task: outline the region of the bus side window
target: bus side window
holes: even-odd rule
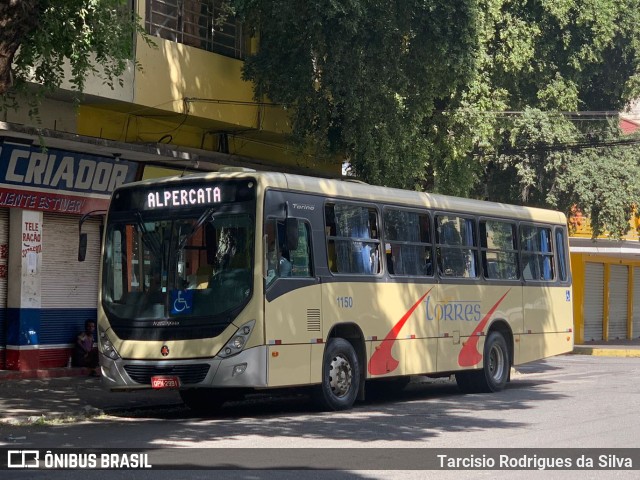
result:
[[[325,233],[327,241],[327,247],[328,265],[331,272],[338,273],[364,275],[376,275],[380,273],[380,246],[377,213],[375,207],[343,203],[325,205]]]
[[[311,258],[310,229],[308,222],[302,220],[298,222],[298,233],[297,247],[293,250],[289,250],[287,243],[287,234],[284,220],[274,220],[272,219],[265,222],[265,233],[267,237],[267,286],[277,278],[296,277],[312,277]]]
[[[327,204],[325,207],[325,236],[327,239],[327,250],[328,266],[331,272],[337,272],[337,265],[335,241],[328,238],[336,236],[335,214],[333,205]]]
[[[557,259],[558,263],[559,277],[561,281],[568,281],[568,276],[567,261],[564,230],[557,228],[556,231],[556,250],[558,255]]]
[[[385,252],[387,269],[390,275],[401,276],[433,276],[431,235],[430,228],[430,218],[427,213],[391,208],[385,208],[383,215],[383,225],[385,245]]]
[[[448,277],[473,278],[478,277],[477,241],[475,233],[475,223],[474,219],[447,215],[436,216],[437,252],[438,269],[441,276]]]
[[[540,227],[532,225],[521,225],[520,235],[521,239],[522,259],[521,257],[523,277],[525,280],[540,281],[552,281],[555,277],[553,255],[551,240],[551,229],[547,227]]]
[[[485,277],[491,279],[500,279],[515,280],[519,278],[518,267],[518,257],[516,241],[516,226],[514,223],[495,220],[482,220],[480,224],[481,256]]]
[[[289,259],[291,263],[291,270],[290,275],[293,277],[311,277],[312,275],[311,257],[310,230],[310,225],[305,221],[300,221],[298,224],[298,240],[296,249],[289,252]]]

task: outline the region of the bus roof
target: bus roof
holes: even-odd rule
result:
[[[566,225],[566,217],[562,212],[551,210],[485,201],[465,198],[372,185],[347,179],[331,179],[276,172],[260,171],[237,171],[229,169],[230,171],[195,173],[178,176],[152,179],[136,182],[136,185],[156,185],[164,183],[177,183],[200,179],[204,181],[223,178],[238,178],[249,177],[254,178],[266,188],[270,188],[322,195],[331,198],[337,198],[385,203],[452,212],[465,213],[491,217],[507,217],[515,219]]]

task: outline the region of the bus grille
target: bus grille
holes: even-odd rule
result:
[[[150,384],[152,376],[166,375],[179,376],[181,384],[192,384],[202,382],[207,374],[210,366],[207,364],[172,365],[167,366],[137,365],[130,364],[123,367],[134,382],[145,384]]]

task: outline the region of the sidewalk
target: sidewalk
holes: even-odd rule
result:
[[[89,371],[81,368],[57,368],[23,372],[0,370],[0,445],[7,439],[3,431],[7,425],[19,425],[46,422],[77,422],[103,414],[125,409],[139,409],[182,406],[182,402],[177,391],[147,390],[127,392],[110,392],[103,387],[100,378],[88,376]],[[640,339],[629,341],[620,341],[615,343],[593,342],[575,346],[573,354],[620,357],[640,357]]]
[[[124,392],[111,392],[104,388],[100,378],[88,376],[88,370],[80,368],[60,368],[25,372],[0,371],[0,445],[8,439],[3,434],[3,426],[10,424],[16,425],[46,422],[77,422],[107,413],[125,409],[143,409],[161,406],[170,406],[183,405],[177,391],[169,390],[147,390]]]

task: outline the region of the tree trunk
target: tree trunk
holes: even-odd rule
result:
[[[25,37],[37,26],[40,14],[46,1],[30,0],[4,0],[0,5],[0,95],[6,94],[12,85],[12,77],[11,75],[13,60],[18,49]]]

